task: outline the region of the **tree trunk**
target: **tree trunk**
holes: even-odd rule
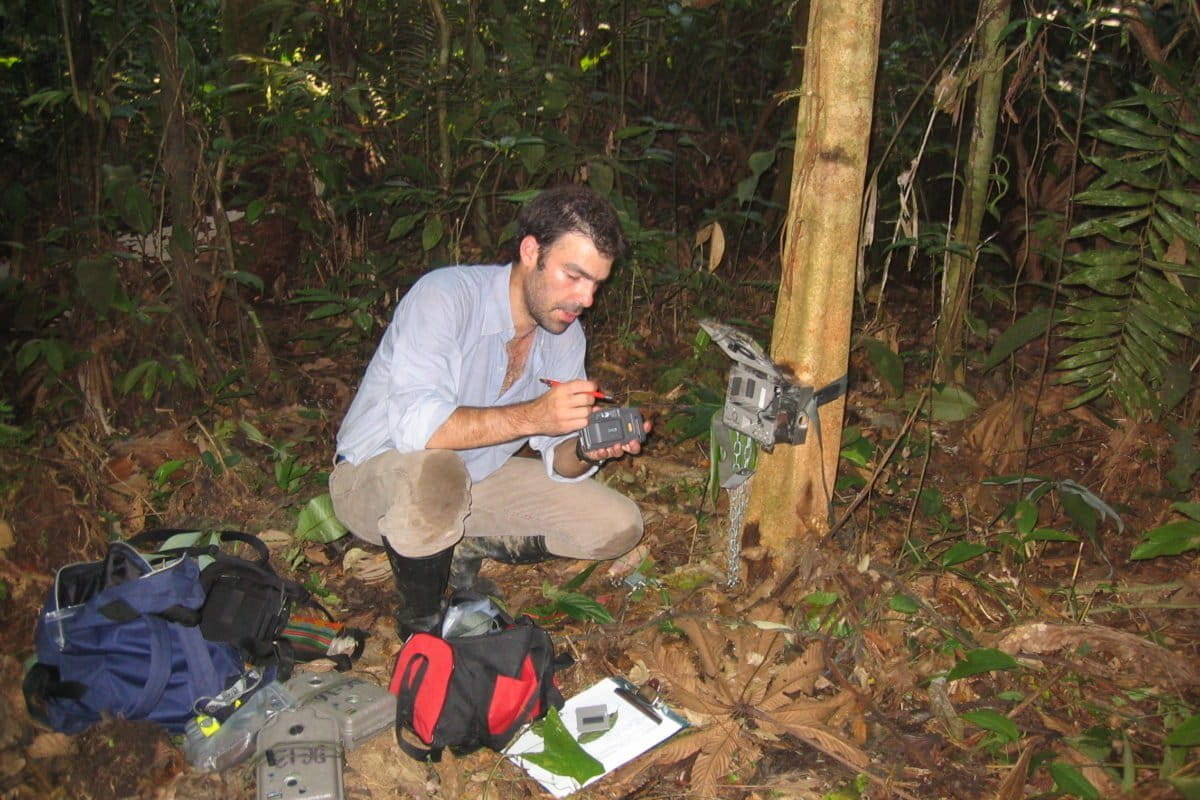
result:
[[[963,326],[971,296],[983,218],[986,208],[1002,84],[1004,57],[1001,35],[1009,20],[1011,0],[981,0],[979,15],[980,26],[977,55],[973,68],[978,76],[973,124],[965,172],[964,189],[953,234],[956,249],[946,253],[942,290],[942,312],[937,333],[935,377],[943,381],[964,382],[965,370],[961,357],[963,342]]]
[[[188,94],[184,73],[179,60],[178,27],[173,0],[151,0],[153,23],[153,50],[160,72],[159,103],[163,132],[162,164],[166,180],[168,218],[172,231],[169,247],[171,276],[174,284],[174,311],[184,333],[197,345],[204,346],[196,320],[196,311],[202,298],[201,282],[196,267],[194,236],[199,204],[196,195],[198,189],[199,145],[188,123]]]
[[[262,56],[265,52],[272,16],[262,12],[263,0],[223,0],[221,12],[222,25],[221,42],[225,63],[224,80],[227,87],[241,87],[226,96],[226,117],[234,134],[240,136],[253,132],[255,124],[255,112],[265,105],[263,92],[255,85],[261,70],[260,66],[240,58],[245,55]]]
[[[814,0],[811,5],[796,137],[796,151],[771,352],[773,360],[791,369],[800,382],[819,388],[843,376],[847,371],[856,266],[883,0],[849,4],[828,0]],[[779,445],[772,454],[760,456],[746,512],[743,551],[762,545],[774,563],[758,562],[774,569],[783,553],[797,550],[798,539],[811,545],[827,531],[845,401],[843,397],[820,408],[820,425],[812,424],[804,445]],[[746,578],[752,583],[762,577],[751,563]]]

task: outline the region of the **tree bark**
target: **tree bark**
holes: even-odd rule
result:
[[[956,249],[946,253],[941,299],[942,311],[937,333],[935,375],[939,380],[964,383],[965,369],[961,359],[963,343],[963,327],[970,301],[994,152],[994,143],[1001,97],[1004,57],[1001,35],[1009,20],[1011,0],[981,0],[979,19],[980,26],[977,55],[973,68],[978,76],[972,131],[964,177],[964,189],[953,234]]]
[[[203,296],[195,258],[194,232],[198,216],[197,181],[200,153],[199,144],[191,129],[188,114],[189,97],[184,73],[179,60],[178,27],[173,0],[151,0],[153,49],[160,73],[159,108],[162,119],[162,164],[166,180],[168,218],[173,230],[169,244],[170,272],[174,285],[174,312],[186,336],[201,343],[195,313]]]
[[[827,0],[814,0],[811,4],[797,125],[796,150],[771,351],[773,360],[791,369],[799,382],[819,388],[843,376],[847,371],[855,279],[883,0],[851,4]],[[845,404],[844,397],[820,408],[819,429],[814,420],[804,445],[779,445],[772,454],[760,456],[745,517],[743,552],[762,544],[776,566],[784,553],[814,542],[830,528],[829,515]],[[751,564],[746,579],[756,581],[755,564]]]
[[[241,56],[260,56],[265,53],[272,17],[261,10],[262,0],[223,0],[221,10],[222,25],[221,42],[225,63],[224,78],[226,87],[240,87],[226,96],[226,117],[234,134],[239,136],[251,133],[255,126],[254,113],[265,105],[263,91],[254,85],[262,67],[245,60]]]

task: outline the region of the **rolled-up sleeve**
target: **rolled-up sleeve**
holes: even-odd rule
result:
[[[389,330],[389,342],[385,374],[388,382],[386,400],[388,437],[398,450],[407,451],[425,449],[427,442],[459,406],[462,358],[461,348],[462,332],[447,322],[461,318],[454,310],[455,299],[445,294],[413,291],[408,294],[398,308]]]

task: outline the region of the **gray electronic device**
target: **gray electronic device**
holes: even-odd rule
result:
[[[753,338],[732,326],[708,318],[699,323],[712,339],[734,362],[729,373],[722,422],[730,428],[753,438],[769,453],[777,443],[804,444],[808,429],[819,407],[845,395],[847,383],[845,375],[816,391],[812,386],[799,384],[787,370],[772,361]]]
[[[579,436],[582,450],[586,452],[634,441],[644,442],[646,438],[643,422],[643,418],[639,409],[631,407],[615,407],[596,410],[590,416],[587,426],[580,431]]]
[[[343,772],[344,756],[339,727],[330,710],[320,705],[282,711],[267,722],[259,733],[257,747],[258,800],[344,800]]]
[[[344,673],[328,672],[324,673],[297,673],[284,685],[296,699],[294,707],[323,706],[329,710],[339,727],[342,742],[347,751],[351,750],[395,724],[396,698],[385,688],[365,679]]]
[[[222,771],[232,767],[254,754],[258,735],[268,720],[295,705],[295,698],[282,683],[273,681],[259,689],[226,720],[219,725],[213,718],[203,715],[188,721],[183,745],[184,754],[193,766],[202,771]]]

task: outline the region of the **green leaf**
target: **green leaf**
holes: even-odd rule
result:
[[[1113,277],[1122,277],[1137,266],[1138,252],[1123,248],[1108,248],[1104,249],[1085,250],[1069,256],[1068,261],[1073,264],[1078,264],[1088,268],[1113,268]],[[1121,272],[1122,267],[1129,267],[1129,271]]]
[[[589,596],[576,592],[557,590],[552,593],[551,598],[555,610],[566,614],[574,619],[582,621],[592,621],[604,624],[611,623],[615,621],[610,612],[601,604]]]
[[[838,594],[834,592],[824,591],[817,591],[809,594],[802,598],[801,602],[809,606],[816,608],[824,608],[832,606],[840,599]]]
[[[1200,213],[1200,193],[1190,191],[1176,188],[1163,188],[1159,193],[1161,198],[1172,204],[1186,209],[1193,212]]]
[[[1070,272],[1062,278],[1062,284],[1085,285],[1111,295],[1127,295],[1128,291],[1112,291],[1112,284],[1118,283],[1136,271],[1138,265],[1130,263],[1118,263],[1088,267]]]
[[[1200,452],[1195,445],[1195,438],[1191,429],[1168,421],[1167,425],[1172,437],[1172,443],[1170,449],[1173,465],[1166,475],[1172,486],[1181,492],[1188,492],[1193,487],[1193,477],[1200,468]],[[1173,407],[1164,403],[1164,408],[1169,409]]]
[[[614,170],[610,164],[596,159],[588,161],[589,170],[588,177],[588,183],[590,187],[603,196],[607,197],[612,193],[615,180]]]
[[[1013,669],[1019,666],[1017,661],[1011,656],[1001,651],[990,648],[980,648],[969,651],[946,675],[947,680],[955,680],[993,671]]]
[[[125,188],[118,210],[123,221],[136,232],[146,234],[152,229],[154,222],[154,215],[149,195],[138,183],[129,183]]]
[[[1047,767],[1055,782],[1056,788],[1068,794],[1089,800],[1101,800],[1101,796],[1098,790],[1087,780],[1079,769],[1072,765],[1059,762],[1051,762]]]
[[[592,778],[604,774],[605,770],[603,764],[585,751],[569,732],[563,723],[557,709],[551,705],[544,719],[536,725],[535,729],[543,741],[543,749],[539,752],[518,754],[520,758],[530,762],[554,774],[571,778],[582,785]]]
[[[1167,780],[1179,793],[1182,800],[1200,800],[1200,777],[1195,777],[1184,775],[1175,774],[1167,776]]]
[[[266,210],[267,206],[266,202],[260,198],[256,198],[247,204],[244,218],[247,224],[252,224],[258,220]]]
[[[1143,135],[1127,129],[1117,128],[1107,128],[1095,131],[1094,136],[1102,141],[1117,145],[1126,148],[1144,151],[1153,151],[1162,149],[1166,143],[1162,138]]]
[[[119,386],[119,390],[121,394],[128,394],[143,378],[151,368],[158,368],[158,362],[153,359],[145,359],[129,370],[123,377]]]
[[[905,614],[912,614],[916,613],[920,610],[920,606],[912,597],[905,595],[898,594],[892,596],[889,602],[889,608],[894,611]]]
[[[1200,550],[1200,522],[1188,520],[1172,522],[1149,531],[1144,536],[1143,541],[1134,548],[1130,557],[1135,560],[1141,560],[1163,556],[1176,556],[1194,550]]]
[[[941,556],[940,562],[943,567],[950,567],[973,559],[991,550],[987,546],[971,542],[959,541],[946,550]]]
[[[422,233],[422,247],[424,251],[428,252],[438,245],[441,241],[444,235],[444,225],[439,215],[430,215],[426,220]]]
[[[1173,729],[1164,740],[1165,744],[1173,746],[1185,746],[1189,747],[1200,746],[1200,715],[1192,715]]]
[[[875,446],[869,439],[860,436],[841,450],[840,456],[855,466],[864,467],[868,466],[875,451]]]
[[[1196,521],[1200,521],[1200,502],[1176,502],[1171,505],[1172,509]]]
[[[1027,499],[1023,499],[1016,502],[1013,513],[1013,519],[1016,529],[1021,535],[1026,536],[1033,531],[1036,526],[1039,516],[1039,512],[1036,504]]]
[[[1036,308],[1016,321],[997,338],[983,365],[983,372],[991,370],[1027,343],[1044,334],[1053,317],[1049,308]]]
[[[413,214],[399,217],[392,224],[387,235],[386,240],[389,242],[407,235],[412,231],[420,220],[425,217],[426,213],[425,211]]]
[[[1138,113],[1125,108],[1109,107],[1103,113],[1110,118],[1126,127],[1143,134],[1156,137],[1166,137],[1170,135],[1170,131],[1154,122],[1150,119]]]
[[[265,291],[265,286],[261,277],[254,273],[240,270],[227,270],[222,272],[222,276],[235,282],[249,287],[261,293]]]
[[[243,419],[238,421],[238,427],[247,437],[251,441],[257,444],[265,444],[268,442],[267,438],[258,428],[248,421]]]
[[[1025,541],[1044,541],[1075,542],[1080,541],[1078,537],[1070,533],[1047,528],[1038,528],[1033,530],[1027,535],[1023,537]]]
[[[1003,714],[991,709],[980,709],[962,712],[959,716],[983,729],[994,733],[1005,742],[1016,742],[1020,737],[1020,733],[1014,722]]]
[[[155,471],[153,475],[153,479],[156,486],[160,487],[164,486],[173,474],[185,465],[185,460],[173,459],[162,463]]]
[[[600,565],[600,561],[592,561],[582,570],[563,585],[562,589],[566,591],[573,591],[577,589],[592,575],[596,568]]]
[[[1119,190],[1097,190],[1085,190],[1076,194],[1076,202],[1085,205],[1108,207],[1140,207],[1148,205],[1153,202],[1153,194],[1146,192]]]
[[[1160,204],[1156,209],[1157,214],[1168,223],[1173,231],[1194,245],[1200,245],[1200,228],[1193,221],[1174,211],[1164,204]]]
[[[326,493],[312,498],[299,513],[296,530],[296,538],[301,541],[308,541],[327,543],[337,540],[347,534],[348,530],[334,515],[330,494]]]
[[[947,385],[940,389],[934,389],[931,398],[931,416],[934,420],[950,422],[960,421],[969,417],[978,409],[978,403],[966,389],[955,385]]]
[[[774,162],[776,157],[775,149],[767,151],[758,151],[751,154],[748,159],[748,164],[754,176],[759,177],[769,169]]]
[[[1097,530],[1098,516],[1095,510],[1079,495],[1074,493],[1065,492],[1060,494],[1060,497],[1064,510],[1074,523],[1090,537],[1095,537]]]
[[[904,365],[900,357],[889,347],[881,341],[871,338],[864,338],[860,341],[866,350],[870,360],[880,375],[898,397],[903,391],[904,387]]]

